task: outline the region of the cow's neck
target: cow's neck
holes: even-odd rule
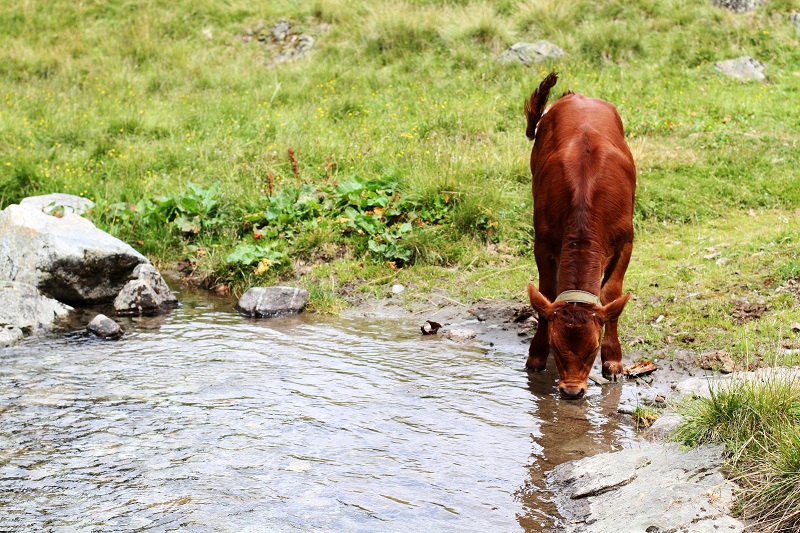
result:
[[[557,290],[559,294],[568,290],[581,290],[600,296],[602,269],[602,256],[599,244],[585,235],[572,235],[564,240],[559,260]]]

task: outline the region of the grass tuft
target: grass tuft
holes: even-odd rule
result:
[[[737,496],[736,509],[742,518],[754,520],[766,531],[796,531],[800,523],[800,422],[800,382],[774,372],[758,380],[733,382],[712,391],[711,397],[698,399],[684,405],[681,410],[686,420],[673,435],[674,439],[691,446],[708,443],[723,444],[727,455],[726,468],[742,489]]]

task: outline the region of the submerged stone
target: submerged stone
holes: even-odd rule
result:
[[[241,314],[251,317],[268,318],[289,314],[299,313],[304,309],[309,299],[309,293],[305,290],[296,288],[276,286],[277,287],[254,287],[250,289],[240,298],[236,307]]]

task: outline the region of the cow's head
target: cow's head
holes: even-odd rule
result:
[[[603,306],[592,303],[559,301],[551,302],[530,283],[527,287],[531,305],[547,321],[549,343],[559,374],[559,389],[563,396],[574,399],[582,397],[587,390],[587,379],[601,346],[604,323],[618,318],[631,295],[629,293]]]

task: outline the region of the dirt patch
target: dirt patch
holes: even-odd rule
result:
[[[735,303],[732,315],[734,322],[741,324],[761,317],[768,309],[763,301],[752,303],[745,298],[738,298]]]
[[[731,356],[726,352],[722,351],[704,352],[700,357],[698,364],[701,369],[714,370],[718,370],[725,374],[734,372],[735,364]]]
[[[800,299],[800,280],[796,279],[791,279],[781,286],[776,288],[775,291],[777,293],[783,293],[793,295],[796,299]]]

